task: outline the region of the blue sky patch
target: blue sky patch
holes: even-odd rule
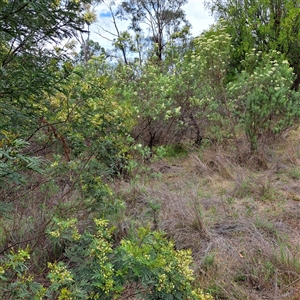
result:
[[[109,11],[107,12],[101,12],[99,15],[100,18],[107,18],[111,17],[111,13]]]

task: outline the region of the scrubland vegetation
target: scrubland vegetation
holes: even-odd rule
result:
[[[106,1],[113,25],[111,50],[90,39],[89,28],[97,20],[93,7],[102,1],[8,1],[0,1],[0,189],[0,299],[238,299],[300,299],[300,202],[299,58],[299,10],[294,1],[267,2],[263,1],[213,1],[207,4],[216,17],[215,25],[197,37],[191,36],[189,23],[182,8],[186,1],[124,1],[117,5]],[[117,18],[129,21],[129,29],[118,28]],[[101,18],[98,23],[103,32]]]

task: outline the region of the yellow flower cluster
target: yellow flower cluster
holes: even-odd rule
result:
[[[49,261],[48,266],[49,270],[50,268],[50,282],[53,283],[66,284],[73,281],[73,275],[69,272],[64,264],[60,262],[61,263],[50,263]]]
[[[57,228],[56,229],[49,232],[49,235],[55,238],[58,238],[62,236],[62,234],[68,231],[70,232],[73,240],[79,240],[81,236],[78,231],[77,226],[76,228],[77,219],[73,218],[75,219],[63,220],[54,220]]]

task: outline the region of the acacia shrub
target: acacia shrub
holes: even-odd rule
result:
[[[108,76],[100,73],[105,67],[103,58],[88,61],[87,67],[75,66],[72,73],[56,87],[56,92],[43,94],[45,105],[41,107],[39,111],[43,116],[43,122],[35,122],[35,115],[32,121],[36,127],[27,142],[10,132],[1,132],[5,137],[0,142],[0,184],[2,189],[0,211],[1,218],[0,227],[0,253],[5,254],[17,245],[28,244],[31,250],[33,259],[30,268],[39,269],[49,257],[53,260],[57,259],[61,254],[48,238],[45,232],[46,227],[53,225],[55,218],[77,218],[83,227],[89,223],[92,215],[98,213],[104,214],[108,218],[123,208],[120,201],[112,196],[112,192],[107,183],[111,180],[128,161],[126,154],[130,146],[128,138],[132,122],[132,112],[130,106],[125,103],[117,104],[114,97],[114,88]]]
[[[166,239],[162,232],[152,232],[144,227],[139,229],[136,236],[130,239],[122,239],[119,245],[114,248],[112,238],[112,229],[108,228],[108,221],[101,219],[94,219],[96,227],[88,229],[81,235],[77,228],[77,223],[75,219],[56,220],[55,226],[49,229],[48,233],[54,242],[67,244],[64,255],[64,259],[56,262],[49,262],[47,268],[47,284],[40,284],[26,266],[31,257],[29,248],[12,251],[0,260],[0,296],[5,299],[12,299],[41,298],[45,297],[60,299],[117,299],[125,293],[127,288],[131,286],[131,296],[137,296],[143,299],[179,299],[212,300],[211,296],[193,285],[194,275],[190,266],[192,259],[190,251],[184,250],[174,250],[174,244]]]

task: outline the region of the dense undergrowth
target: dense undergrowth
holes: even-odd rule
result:
[[[79,0],[20,1],[4,0],[0,4],[0,299],[176,299],[181,300],[242,299],[299,299],[300,291],[299,198],[300,163],[299,126],[300,109],[298,39],[300,12],[294,1],[284,0],[280,5],[257,0],[248,11],[239,1],[212,1],[211,8],[217,11],[218,21],[197,37],[193,37],[182,7],[187,0],[151,1],[122,1],[117,8],[114,1],[108,3],[107,7],[116,31],[112,43],[113,49],[106,50],[90,39],[90,25],[97,19],[92,6],[103,1]],[[131,22],[126,32],[118,30],[116,19]],[[245,12],[242,16],[236,17],[236,7]],[[150,17],[151,21],[145,31],[142,26]],[[76,40],[80,43],[80,50],[75,48]],[[236,28],[243,33],[238,38]]]

